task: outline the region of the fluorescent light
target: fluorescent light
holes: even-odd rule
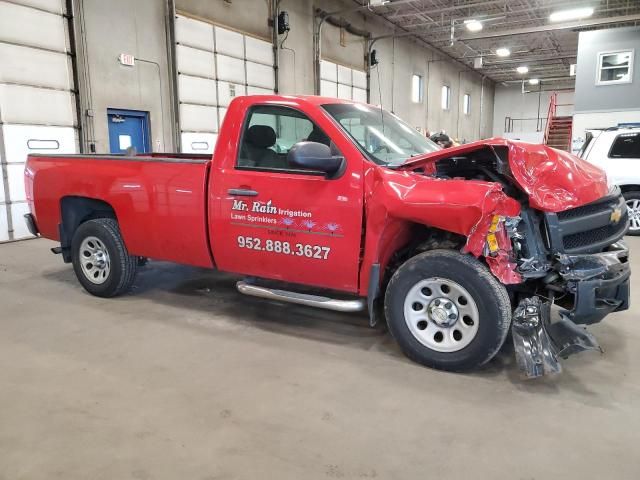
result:
[[[559,11],[552,13],[548,19],[552,22],[558,22],[581,19],[584,18],[589,17],[594,14],[594,9],[591,7],[582,7],[584,8],[579,8]]]
[[[515,70],[520,74],[524,74],[528,73],[529,70],[527,66],[520,66]]]
[[[510,54],[511,53],[509,49],[504,47],[502,47],[495,50],[496,55],[500,57],[508,57]]]
[[[471,19],[473,20],[465,20],[464,23],[467,29],[471,32],[477,32],[481,30],[482,30],[483,26],[481,22],[477,20]]]
[[[528,83],[531,85],[538,85],[539,83],[539,79],[535,78],[531,78],[533,79],[530,79]]]

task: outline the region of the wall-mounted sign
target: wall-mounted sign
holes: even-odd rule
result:
[[[134,66],[135,64],[135,59],[134,55],[131,54],[121,53],[118,59],[120,64],[127,66]]]

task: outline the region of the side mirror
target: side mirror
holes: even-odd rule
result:
[[[332,155],[331,147],[321,143],[307,141],[303,141],[294,145],[289,151],[287,156],[287,160],[290,166],[308,170],[312,170],[325,173],[328,178],[335,178],[343,172],[346,165],[344,157]]]

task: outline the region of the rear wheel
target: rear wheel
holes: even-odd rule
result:
[[[389,283],[385,297],[385,311],[390,331],[406,355],[413,360],[427,366],[443,370],[462,371],[480,366],[487,362],[498,352],[505,340],[511,320],[511,304],[506,290],[480,261],[470,256],[447,250],[434,250],[412,257],[396,271]]]
[[[628,211],[629,219],[630,226],[628,231],[628,235],[636,236],[640,235],[640,191],[628,191],[623,193]]]
[[[74,234],[72,241],[72,259],[74,270],[79,281],[86,290],[93,295],[101,297],[112,297],[127,292],[133,283],[136,272],[138,257],[129,255],[123,240],[116,220],[109,218],[100,218],[87,221],[80,225]]]

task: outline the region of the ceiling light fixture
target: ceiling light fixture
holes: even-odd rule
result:
[[[584,8],[579,8],[559,11],[552,13],[548,19],[552,22],[558,22],[574,20],[581,19],[592,16],[595,10],[591,7],[582,7]]]
[[[538,78],[531,78],[528,83],[531,85],[538,85],[540,82]]]
[[[511,53],[509,49],[508,48],[500,47],[502,48],[497,48],[495,51],[496,55],[500,57],[508,57],[510,54]]]
[[[465,20],[464,23],[465,27],[471,32],[477,32],[483,29],[483,26],[481,22],[477,20],[473,19],[471,20]]]
[[[525,74],[528,73],[529,70],[527,66],[520,66],[516,68],[517,73],[521,74]]]

